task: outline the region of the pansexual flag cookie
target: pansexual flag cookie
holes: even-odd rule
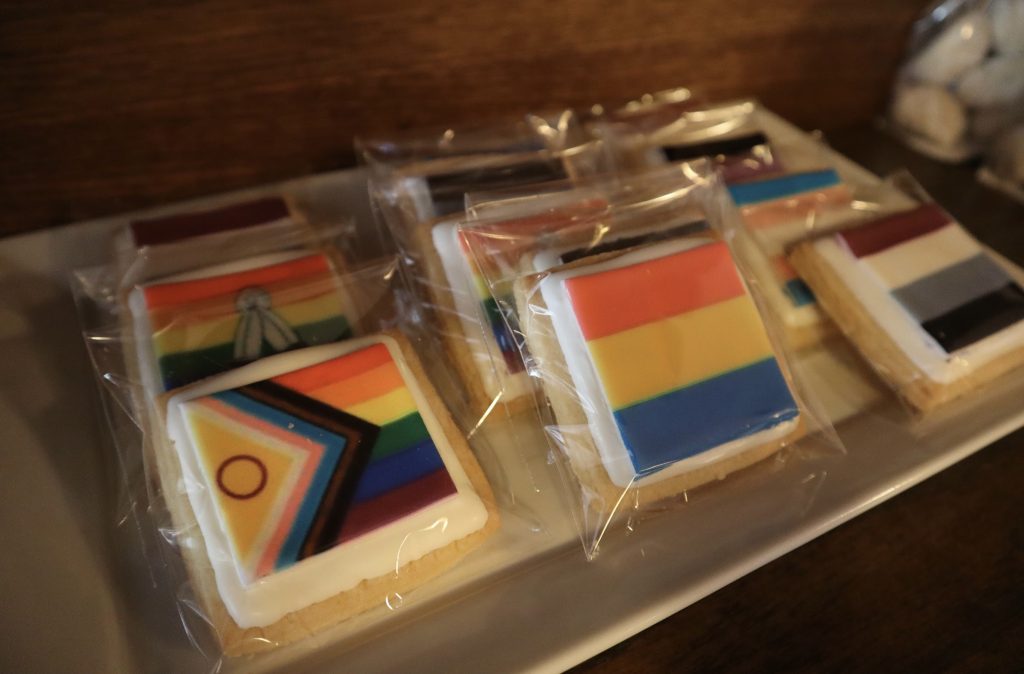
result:
[[[246,652],[291,641],[380,603],[393,592],[405,592],[446,568],[479,544],[498,524],[488,484],[403,339],[399,336],[377,335],[338,344],[281,354],[175,392],[167,401],[166,429],[173,446],[162,458],[161,474],[179,524],[196,521],[203,538],[189,562],[224,645],[230,652]],[[178,476],[184,477],[185,494],[174,489]]]
[[[788,262],[785,255],[785,248],[815,230],[834,228],[838,222],[853,215],[850,209],[852,193],[833,169],[786,174],[757,181],[731,184],[728,189],[740,211],[745,233],[738,245],[761,284],[765,298],[785,329],[788,342],[795,348],[803,348],[819,341],[831,331],[831,323],[818,306],[811,291]]]
[[[566,451],[581,481],[611,500],[626,487],[639,486],[654,498],[672,494],[762,459],[799,434],[800,413],[760,317],[725,244],[715,240],[684,239],[591,259],[559,269],[540,281],[539,292],[528,297],[521,283],[517,300],[529,315],[526,338],[543,371],[543,381],[566,443]],[[574,428],[582,422],[589,431],[584,438]],[[575,391],[570,393],[565,385],[567,375]]]
[[[128,297],[145,386],[152,392],[170,390],[277,352],[336,341],[352,336],[352,304],[328,257],[322,252],[300,251],[261,256],[171,277],[137,287]]]
[[[1024,362],[1024,293],[1019,282],[1020,270],[999,265],[961,226],[935,204],[925,204],[800,244],[790,258],[802,277],[806,279],[832,317],[878,371],[917,409],[927,410],[968,391]]]

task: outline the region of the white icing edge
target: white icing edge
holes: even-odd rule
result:
[[[595,369],[565,287],[565,281],[576,276],[596,273],[647,261],[710,243],[712,239],[686,238],[645,247],[600,263],[553,273],[541,281],[540,289],[555,329],[555,335],[562,349],[580,403],[588,417],[588,427],[601,458],[602,463],[612,482],[618,487],[647,486],[722,460],[751,448],[780,439],[794,430],[799,422],[798,416],[767,429],[726,443],[674,463],[652,474],[638,478],[613,415],[612,408]]]
[[[431,231],[433,243],[439,255],[462,328],[464,341],[472,356],[478,374],[488,396],[492,399],[503,394],[506,400],[513,400],[530,392],[530,383],[526,372],[512,373],[508,371],[501,351],[476,291],[470,264],[464,255],[460,243],[459,221],[455,219],[436,224]]]
[[[167,432],[176,449],[183,472],[183,484],[202,533],[221,599],[236,623],[243,628],[265,626],[282,619],[285,615],[355,587],[364,579],[399,573],[402,566],[459,540],[482,528],[488,519],[487,510],[475,491],[422,391],[408,367],[396,342],[390,337],[378,335],[276,355],[207,380],[189,390],[172,397],[168,404]],[[211,485],[205,482],[180,405],[196,398],[273,377],[358,350],[375,343],[385,343],[400,370],[458,493],[358,538],[297,563],[247,586],[242,584],[210,494]]]
[[[833,235],[815,241],[813,245],[816,251],[838,276],[840,281],[880,326],[885,326],[885,330],[925,377],[940,384],[947,384],[969,375],[986,364],[1020,347],[1024,341],[1024,321],[987,337],[969,346],[949,354],[930,336],[892,295],[876,276],[872,273]]]

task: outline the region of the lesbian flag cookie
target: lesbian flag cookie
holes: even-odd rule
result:
[[[806,279],[828,312],[883,378],[887,379],[914,407],[924,411],[958,396],[1024,363],[1024,292],[1020,284],[1021,271],[998,263],[958,224],[936,204],[925,204],[797,245],[790,258],[802,277]]]
[[[202,541],[184,548],[202,600],[228,653],[238,654],[292,641],[383,602],[385,597],[410,590],[462,558],[498,526],[491,492],[462,437],[429,384],[404,337],[383,334],[277,355],[168,394],[166,401],[166,432],[171,444],[160,455],[161,477],[179,530],[197,522]]]
[[[128,299],[142,379],[148,391],[154,394],[176,388],[277,352],[333,342],[353,335],[353,304],[339,280],[330,259],[322,252],[298,251],[260,256],[162,279],[134,288]]]
[[[671,495],[760,460],[801,434],[801,413],[752,299],[738,273],[727,245],[717,240],[692,238],[646,246],[622,253],[586,259],[519,284],[516,297],[528,344],[537,361],[571,463],[581,482],[614,503],[625,488],[637,486],[652,499]]]
[[[832,168],[812,171],[787,174],[756,181],[731,184],[728,189],[740,212],[745,232],[737,244],[750,265],[754,275],[761,283],[763,293],[772,311],[777,315],[785,330],[788,342],[795,348],[802,348],[818,342],[833,330],[827,315],[818,307],[813,294],[786,259],[785,248],[816,230],[826,230],[853,216],[851,209],[852,193]]]

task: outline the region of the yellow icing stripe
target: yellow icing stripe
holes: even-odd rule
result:
[[[765,358],[773,353],[761,320],[749,296],[744,295],[590,341],[588,346],[612,407],[619,409]]]
[[[180,327],[168,327],[154,335],[154,346],[158,356],[166,354],[205,348],[234,341],[239,316],[235,313],[214,317],[208,321],[188,322],[182,321]],[[336,293],[330,292],[311,299],[273,307],[273,311],[291,326],[295,327],[322,320],[342,314],[341,300]]]
[[[376,425],[383,425],[407,415],[417,410],[414,400],[408,388],[403,386],[388,393],[359,404],[344,408],[343,411],[366,420]]]

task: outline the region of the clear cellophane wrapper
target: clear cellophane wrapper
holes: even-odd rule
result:
[[[744,258],[732,248],[741,226],[723,185],[707,161],[666,166],[639,174],[597,178],[578,186],[551,184],[533,194],[466,196],[474,220],[461,231],[510,329],[536,391],[536,423],[542,426],[588,556],[593,557],[609,533],[626,533],[648,514],[680,506],[728,474],[754,465],[767,470],[775,461],[797,461],[807,452],[843,452],[827,415],[808,388],[763,297],[760,279],[751,273]],[[734,370],[756,378],[763,371],[773,384],[748,387],[727,376]],[[743,391],[772,389],[771,401],[743,404]],[[703,272],[689,263],[704,258],[718,260]],[[729,295],[722,304],[704,291]],[[712,267],[724,275],[712,278]]]
[[[913,26],[905,59],[897,74],[888,111],[888,125],[894,133],[913,149],[937,160],[958,163],[980,155],[984,157],[982,180],[1019,198],[1024,184],[1024,72],[1024,5],[1017,0],[940,0],[927,7]]]
[[[350,221],[273,222],[267,227],[130,248],[132,232],[121,233],[111,265],[75,272],[72,284],[121,470],[120,526],[137,528],[156,596],[173,596],[181,623],[202,662],[212,671],[239,665],[274,665],[394,621],[420,598],[451,590],[447,571],[489,544],[500,523],[498,500],[505,479],[485,434],[474,432],[475,422],[412,298],[408,280],[395,256],[355,264],[345,252],[355,250]],[[479,570],[459,574],[456,585],[479,582]]]

